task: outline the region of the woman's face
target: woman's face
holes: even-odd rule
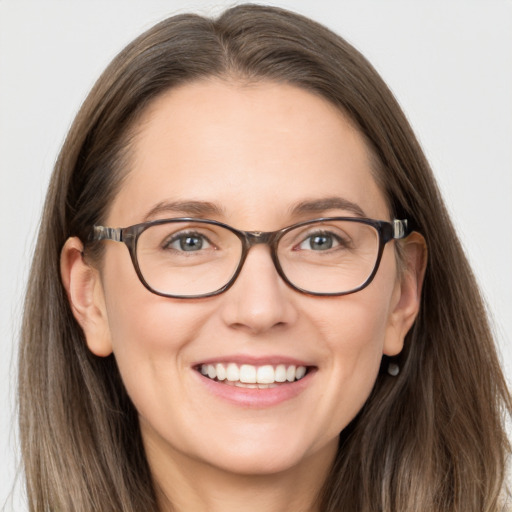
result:
[[[100,286],[95,288],[94,301],[98,305],[101,327],[85,328],[88,344],[97,355],[114,352],[125,386],[138,412],[150,464],[163,468],[171,459],[247,474],[271,473],[333,459],[340,431],[355,417],[369,395],[377,375],[383,354],[397,354],[410,321],[403,318],[403,293],[397,271],[394,243],[387,245],[375,280],[361,292],[339,297],[317,297],[301,294],[287,286],[276,273],[267,245],[254,245],[234,286],[219,296],[190,300],[166,298],[148,292],[137,277],[125,245],[105,241],[106,247]],[[363,139],[342,114],[324,99],[293,86],[265,82],[249,85],[213,80],[189,84],[172,90],[154,101],[139,123],[128,174],[112,206],[105,225],[123,227],[153,219],[198,216],[221,221],[242,230],[273,231],[300,221],[325,216],[356,216],[355,209],[323,200],[336,198],[356,205],[366,217],[384,220],[391,219],[384,195],[373,179],[369,155]],[[200,373],[201,364],[238,366],[305,366],[309,372],[301,380],[261,389],[234,386],[212,380]]]

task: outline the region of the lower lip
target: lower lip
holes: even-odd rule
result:
[[[207,389],[212,394],[222,399],[238,406],[253,408],[264,408],[278,405],[297,396],[309,386],[314,376],[315,371],[311,370],[301,379],[295,382],[279,384],[275,387],[262,389],[258,388],[247,388],[224,384],[221,382],[210,379],[204,376],[196,370],[194,370],[201,382]]]

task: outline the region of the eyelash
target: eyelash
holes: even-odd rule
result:
[[[182,249],[181,250],[170,247],[173,244],[187,238],[196,238],[201,239],[202,243],[206,242],[209,246],[213,246],[212,242],[204,235],[195,231],[190,231],[188,232],[181,232],[172,235],[166,239],[164,241],[161,245],[161,248],[165,250],[174,250],[178,252],[189,252]]]
[[[330,231],[319,231],[308,233],[306,236],[302,237],[302,241],[301,241],[293,247],[299,247],[303,244],[309,240],[311,246],[311,240],[315,237],[325,237],[333,239],[337,244],[333,247],[329,247],[329,249],[340,247],[348,247],[349,243],[348,239],[340,237],[340,236]]]

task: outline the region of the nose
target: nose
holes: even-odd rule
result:
[[[293,323],[297,317],[297,311],[295,305],[294,291],[288,287],[278,274],[272,261],[269,247],[264,245],[258,245],[252,247],[248,254],[241,271],[233,286],[223,294],[224,303],[222,312],[223,320],[229,327],[253,334],[260,334],[276,328],[282,328]]]

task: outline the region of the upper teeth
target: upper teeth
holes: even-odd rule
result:
[[[251,384],[271,384],[277,382],[292,382],[300,379],[304,377],[306,373],[306,366],[286,365],[282,364],[275,366],[270,365],[256,366],[248,364],[237,365],[236,363],[230,363],[226,364],[220,363],[214,364],[203,364],[200,369],[201,373],[211,379],[216,379],[220,381],[226,380],[232,382],[239,382]]]

